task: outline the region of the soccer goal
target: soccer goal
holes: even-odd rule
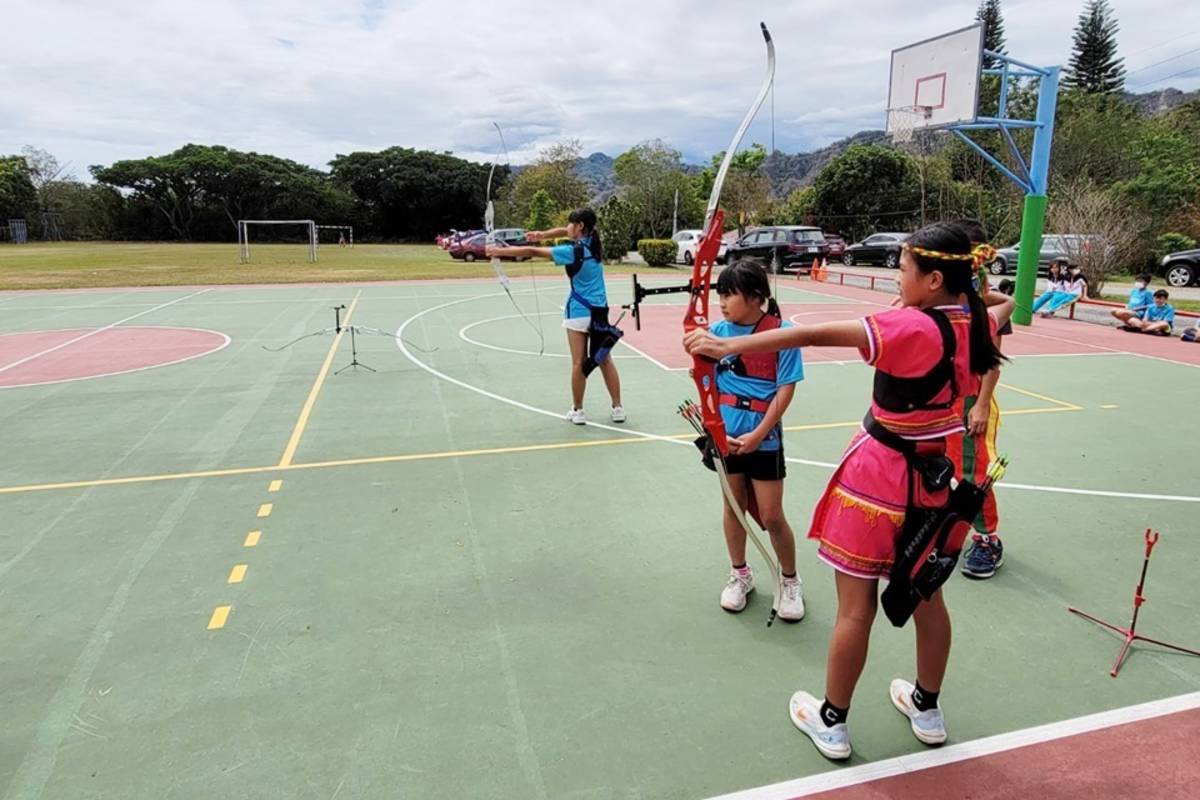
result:
[[[314,221],[310,220],[239,220],[238,225],[239,247],[239,259],[241,263],[248,263],[250,259],[249,231],[251,226],[297,226],[302,227],[306,240],[309,262],[317,262],[317,227]]]
[[[354,244],[354,238],[353,227],[348,225],[324,225],[316,224],[317,234],[317,243],[318,247],[322,244],[321,239],[322,231],[329,231],[333,232],[327,241],[331,239],[337,244],[353,248]]]

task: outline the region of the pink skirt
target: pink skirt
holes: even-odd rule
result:
[[[808,537],[819,541],[818,556],[836,570],[857,577],[869,579],[886,578],[892,566],[896,539],[904,520],[907,503],[908,468],[904,455],[887,447],[860,429],[851,440],[814,511]]]

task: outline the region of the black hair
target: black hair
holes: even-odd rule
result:
[[[909,254],[922,274],[941,272],[946,290],[950,295],[965,295],[970,309],[970,369],[975,374],[984,375],[1004,361],[1004,357],[995,345],[991,335],[987,308],[982,298],[971,283],[974,276],[973,261],[969,259],[948,259],[921,255],[911,250]],[[959,224],[939,222],[920,228],[906,240],[906,245],[951,255],[969,256],[973,245],[967,232]]]
[[[596,229],[597,217],[592,208],[582,207],[574,210],[568,215],[568,221],[572,223],[578,223],[583,225],[585,237],[591,237],[589,246],[593,258],[598,261],[603,262],[603,251],[600,234]]]
[[[1066,262],[1054,260],[1048,266],[1048,275],[1050,270],[1055,270],[1060,278],[1065,273]]]
[[[1154,298],[1163,297],[1164,299],[1169,298],[1169,294],[1167,290],[1163,289],[1159,289],[1155,291],[1153,296]]]
[[[1136,281],[1142,281],[1148,285],[1152,280],[1152,275],[1149,273],[1142,273],[1136,276]]]
[[[1007,278],[999,280],[998,287],[998,291],[1009,296],[1013,296],[1015,289],[1015,282]]]
[[[972,244],[984,244],[988,242],[988,237],[986,231],[981,222],[977,220],[969,218],[961,218],[953,221],[952,224],[958,227],[965,233]]]
[[[719,272],[716,286],[717,294],[724,296],[739,294],[750,299],[756,299],[767,304],[767,313],[780,317],[781,313],[777,303],[771,294],[769,278],[763,266],[756,261],[749,259],[740,259]]]

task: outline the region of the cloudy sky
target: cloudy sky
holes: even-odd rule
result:
[[[766,55],[756,23],[765,20],[775,36],[778,60],[774,109],[775,145],[786,152],[807,151],[859,130],[882,127],[891,49],[972,23],[978,0],[949,0],[930,4],[876,0],[707,0],[535,2],[531,0],[159,0],[140,2],[39,0],[8,5],[0,71],[7,79],[0,100],[0,154],[17,152],[25,143],[49,150],[81,178],[89,165],[160,154],[192,141],[271,153],[323,168],[335,154],[400,145],[489,160],[497,149],[492,120],[504,127],[513,162],[528,162],[541,147],[564,138],[580,139],[585,151],[616,154],[641,141],[662,137],[696,162],[723,148],[761,81]],[[1200,17],[1193,0],[1113,0],[1130,89],[1200,88]],[[1016,58],[1040,64],[1066,63],[1082,0],[1003,0],[1008,50]],[[746,140],[770,143],[771,113],[767,105]]]

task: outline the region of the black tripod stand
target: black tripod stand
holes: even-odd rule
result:
[[[352,367],[361,368],[373,373],[378,371],[359,361],[357,357],[356,335],[376,335],[393,339],[397,338],[395,334],[377,328],[353,325],[343,325],[341,321],[341,311],[347,307],[343,304],[331,307],[335,312],[335,325],[330,328],[326,328],[300,336],[276,348],[262,346],[264,350],[271,352],[280,352],[307,338],[331,334],[339,335],[347,330],[350,335],[352,354],[351,362],[335,371],[335,375],[340,373]],[[407,340],[403,340],[405,345],[424,353],[430,353],[435,351],[439,348],[423,348]]]

